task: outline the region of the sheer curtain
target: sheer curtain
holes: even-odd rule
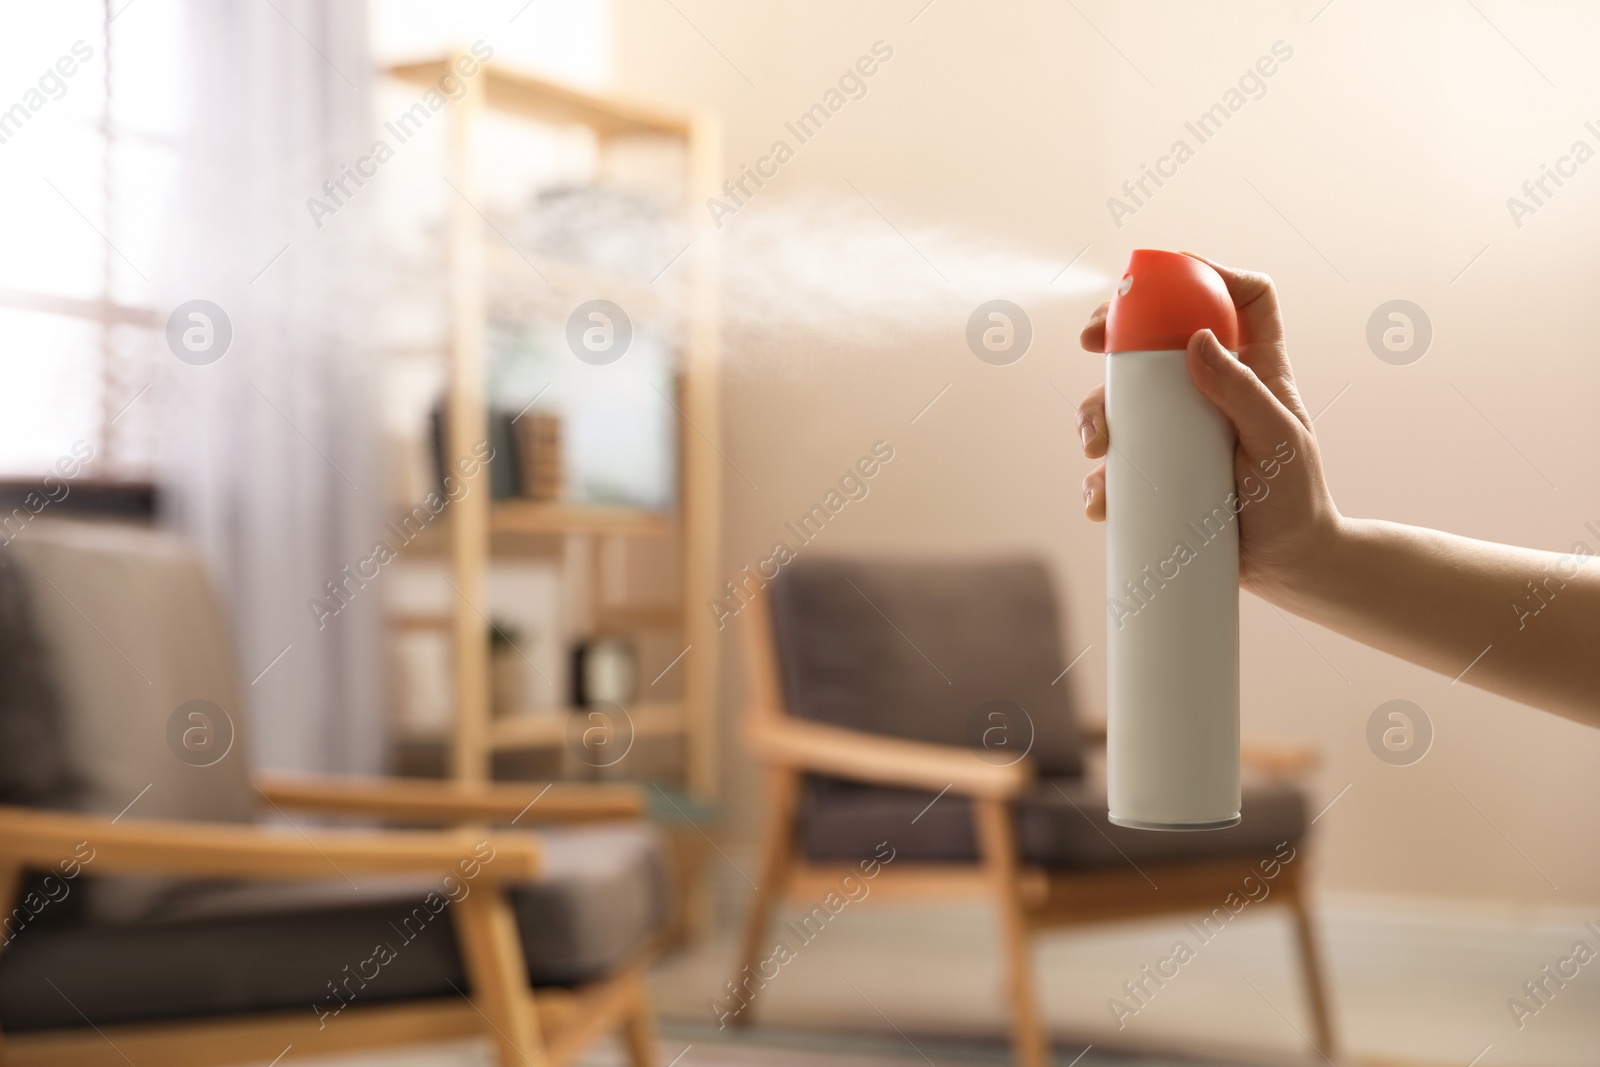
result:
[[[350,0],[262,0],[250,3],[180,0],[186,91],[192,110],[185,141],[164,311],[201,299],[220,307],[233,336],[225,353],[209,362],[216,349],[167,362],[161,472],[174,523],[203,548],[232,617],[258,764],[286,770],[369,772],[381,768],[384,746],[381,577],[350,580],[381,535],[387,499],[371,323],[369,208],[360,186],[345,178],[336,214],[312,217],[307,199],[330,199],[323,182],[338,182],[372,142],[369,115],[371,71],[364,4]],[[328,582],[338,585],[344,606],[319,622],[309,602],[331,603]],[[224,331],[221,318],[212,323],[213,346]]]

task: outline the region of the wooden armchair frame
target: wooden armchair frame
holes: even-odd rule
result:
[[[808,862],[795,847],[797,805],[804,775],[819,774],[862,782],[960,794],[972,802],[980,856],[976,864],[899,862],[881,868],[874,882],[873,901],[982,895],[993,899],[999,912],[1014,1056],[1020,1067],[1045,1067],[1050,1061],[1048,1039],[1039,1013],[1029,939],[1049,929],[1187,911],[1208,912],[1238,891],[1247,868],[1238,857],[1090,871],[1049,870],[1020,863],[1015,838],[1012,804],[1034,781],[1027,761],[1001,767],[978,760],[968,748],[904,740],[792,718],[784,706],[768,602],[747,613],[743,629],[748,696],[743,735],[750,750],[766,765],[767,791],[759,885],[748,914],[739,965],[755,972],[767,952],[763,944],[775,910],[788,897],[817,898],[835,888],[853,865]],[[1264,903],[1282,904],[1291,910],[1313,1024],[1314,1045],[1326,1060],[1335,1058],[1335,1038],[1320,952],[1309,912],[1307,857],[1282,866]],[[1250,767],[1278,777],[1302,773],[1318,764],[1316,751],[1301,745],[1252,740],[1242,743],[1241,756]],[[1085,741],[1105,743],[1104,725],[1083,729]],[[1148,899],[1151,882],[1159,886],[1159,900]],[[736,1023],[748,1024],[753,1012],[737,1014]],[[736,986],[745,972],[734,972]]]
[[[643,817],[643,799],[630,788],[537,784],[462,784],[394,779],[265,779],[256,787],[274,807],[457,826],[449,829],[281,832],[253,826],[124,819],[0,806],[0,899],[9,915],[29,869],[53,869],[87,841],[95,874],[160,874],[215,878],[309,880],[360,874],[431,874],[455,870],[480,858],[483,842],[494,849],[492,861],[475,864],[474,889],[450,906],[472,995],[349,1007],[331,1027],[304,1010],[203,1019],[0,1035],[0,1066],[11,1067],[123,1067],[128,1061],[190,1067],[310,1055],[478,1035],[488,1036],[497,1045],[499,1067],[560,1067],[601,1034],[620,1027],[634,1067],[652,1067],[655,1055],[653,1016],[644,977],[645,958],[633,961],[613,975],[574,989],[531,989],[508,885],[537,878],[542,869],[538,836],[493,829],[486,824],[574,822]]]

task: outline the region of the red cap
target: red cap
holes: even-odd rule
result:
[[[1195,331],[1209,328],[1226,349],[1238,350],[1236,309],[1221,276],[1206,264],[1190,256],[1162,250],[1140,249],[1133,251],[1115,295],[1111,299],[1106,321],[1106,352],[1183,350]]]

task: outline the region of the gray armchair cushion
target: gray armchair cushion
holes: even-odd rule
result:
[[[259,801],[250,780],[242,691],[235,673],[230,633],[199,559],[183,541],[169,534],[135,526],[40,519],[8,546],[26,575],[37,638],[52,665],[61,695],[60,727],[49,739],[63,747],[54,757],[66,765],[73,787],[59,806],[115,815],[137,801],[132,813],[145,818],[234,822],[254,820]],[[230,725],[231,745],[224,756],[206,767],[203,759],[179,759],[168,729],[179,706],[199,699],[223,710],[212,726]],[[117,878],[86,881],[86,906],[100,917],[133,918],[173,884],[169,879]]]
[[[61,807],[72,803],[76,790],[66,751],[61,699],[48,651],[39,638],[34,622],[33,597],[23,570],[11,548],[0,548],[0,804]]]
[[[84,1026],[84,1015],[98,1026],[274,1010],[306,1011],[308,1019],[338,1009],[342,999],[355,1006],[420,997],[452,997],[471,992],[457,948],[450,904],[433,913],[423,901],[441,886],[438,878],[360,878],[357,889],[347,882],[195,886],[168,895],[142,918],[131,922],[53,920],[48,913],[0,952],[0,1029],[10,1032]],[[652,825],[639,823],[541,831],[546,871],[540,879],[511,891],[531,980],[534,985],[568,985],[611,973],[661,932],[668,914],[670,882],[664,845]],[[487,891],[481,884],[467,883],[468,893]]]
[[[63,738],[67,762],[80,782],[74,806],[87,811],[117,814],[149,786],[136,807],[141,817],[217,821],[253,820],[259,801],[251,785],[240,688],[229,633],[201,563],[189,547],[173,535],[126,525],[40,520],[9,546],[27,573],[39,635],[56,670],[63,697]],[[181,761],[168,744],[168,723],[178,706],[192,700],[210,701],[225,710],[237,727],[229,754],[208,768]]]
[[[1001,718],[1007,744],[1024,750],[1043,774],[1074,775],[1081,770],[1080,742],[1070,680],[1063,679],[1065,639],[1050,578],[1043,565],[1030,561],[964,562],[872,562],[812,557],[786,565],[771,589],[771,608],[785,700],[791,715],[878,734],[941,744],[983,745],[987,708],[1021,708]]]
[[[1108,823],[1105,793],[1076,776],[1041,779],[1016,805],[1017,846],[1023,861],[1054,869],[1091,869],[1230,856],[1268,855],[1280,842],[1299,842],[1307,828],[1306,803],[1302,792],[1286,784],[1247,784],[1243,791],[1241,824],[1226,829],[1191,833],[1161,833],[1125,828]],[[888,841],[896,848],[896,861],[971,862],[979,857],[970,803],[950,793],[934,801],[934,793],[816,779],[808,782],[801,805],[801,847],[811,860],[853,862],[870,857],[878,843]]]

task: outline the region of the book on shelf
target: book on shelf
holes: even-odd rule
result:
[[[514,423],[515,415],[509,412],[490,411],[489,430],[490,443],[494,450],[494,457],[489,464],[492,499],[499,500],[512,499],[519,495],[521,477],[515,440],[516,434]]]
[[[561,499],[563,492],[562,420],[559,415],[547,412],[529,411],[514,421],[513,428],[519,468],[521,496],[534,501],[553,502]]]

